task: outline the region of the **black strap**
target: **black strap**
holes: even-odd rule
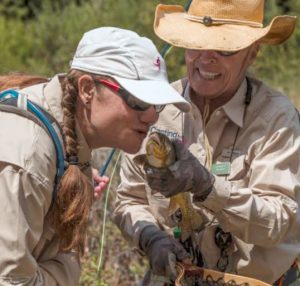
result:
[[[217,268],[224,273],[229,263],[229,259],[228,248],[231,246],[232,242],[232,237],[230,233],[231,232],[224,232],[221,227],[218,226],[215,231],[215,243],[220,250],[220,256],[217,263]]]

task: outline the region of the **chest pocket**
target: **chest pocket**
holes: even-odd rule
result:
[[[228,177],[229,180],[237,180],[242,178],[247,174],[248,170],[245,160],[245,155],[239,155],[239,156],[233,159],[231,165],[231,171],[229,176]]]
[[[217,175],[221,177],[225,180],[232,181],[240,187],[245,187],[247,184],[249,180],[249,165],[247,161],[247,155],[243,154],[235,154],[232,159],[230,164],[230,172],[229,174],[219,175]],[[229,158],[227,156],[225,159],[224,155],[220,155],[217,159],[215,163],[221,165],[227,163],[225,162],[229,162]]]
[[[239,188],[240,187],[246,187],[248,184],[249,165],[247,164],[246,159],[246,155],[242,154],[233,159],[231,165],[231,170],[230,174],[227,179],[230,181],[235,181],[235,184],[237,184]]]

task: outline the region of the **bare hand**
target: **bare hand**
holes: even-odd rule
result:
[[[92,167],[92,172],[94,184],[94,195],[95,199],[99,199],[101,196],[103,192],[106,188],[108,184],[109,180],[110,179],[106,176],[100,176],[97,169],[93,168]]]

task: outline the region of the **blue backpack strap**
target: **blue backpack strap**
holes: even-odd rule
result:
[[[54,184],[54,188],[52,198],[52,205],[56,198],[58,186],[61,179],[64,173],[65,168],[65,164],[63,147],[56,131],[52,124],[55,122],[59,128],[59,125],[56,121],[53,116],[48,113],[48,112],[38,105],[27,99],[27,109],[22,109],[18,107],[17,101],[19,96],[19,92],[15,90],[6,90],[0,93],[0,110],[2,111],[15,113],[30,119],[45,129],[51,138],[54,144],[57,156],[57,160],[56,164],[57,170]]]

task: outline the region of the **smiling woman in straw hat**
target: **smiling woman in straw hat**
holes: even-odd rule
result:
[[[157,276],[171,284],[176,279],[175,261],[186,261],[188,257],[198,266],[255,278],[271,284],[286,286],[296,282],[298,270],[294,263],[300,253],[300,126],[298,114],[288,98],[247,73],[248,68],[255,60],[261,44],[280,44],[290,37],[295,27],[296,18],[291,16],[278,16],[267,26],[263,28],[264,0],[193,0],[187,12],[178,5],[161,5],[157,7],[154,24],[155,33],[162,39],[175,46],[184,48],[187,68],[187,77],[174,83],[174,87],[192,104],[191,112],[184,114],[169,106],[161,113],[158,122],[150,129],[163,133],[173,139],[177,161],[164,169],[156,169],[146,164],[142,167],[135,164],[134,156],[127,156],[123,163],[114,219],[129,241],[147,255],[152,269],[143,285],[154,285]],[[180,205],[173,216],[169,215],[169,197],[179,193],[189,193],[193,203],[194,211]],[[195,215],[195,209],[201,219],[190,219],[190,236],[183,235],[184,227],[180,221],[187,221],[186,215],[190,211]],[[171,237],[173,229],[176,239]]]

